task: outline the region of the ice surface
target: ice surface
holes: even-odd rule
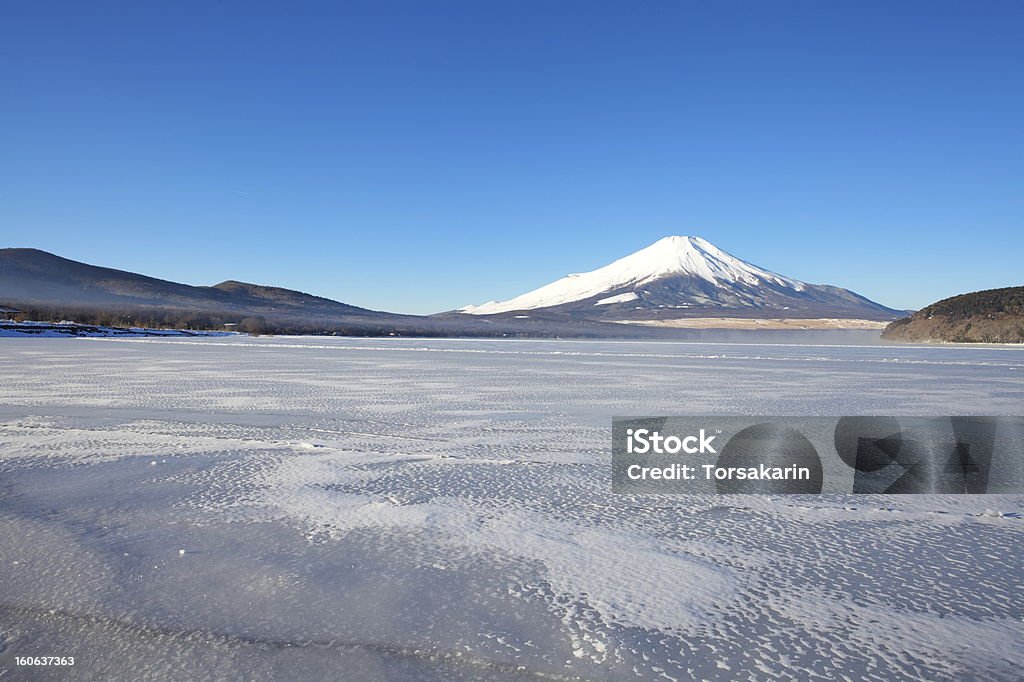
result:
[[[633,497],[610,493],[610,423],[615,414],[1019,414],[1024,403],[1024,348],[644,343],[636,342],[262,338],[201,339],[3,339],[0,345],[0,672],[18,676],[14,655],[76,655],[74,670],[33,670],[43,677],[183,679],[280,677],[328,679],[790,679],[796,666],[806,679],[1017,679],[1024,659],[1024,527],[1021,496]]]

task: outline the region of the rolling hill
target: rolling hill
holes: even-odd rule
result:
[[[1024,287],[1007,287],[964,294],[945,299],[928,306],[908,317],[897,320],[888,325],[882,334],[884,339],[917,342],[921,341],[1003,343],[1024,343]]]

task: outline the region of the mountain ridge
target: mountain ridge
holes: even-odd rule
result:
[[[596,322],[528,320],[449,319],[376,311],[285,288],[248,283],[230,279],[211,286],[194,286],[101,266],[87,264],[33,248],[0,248],[0,311],[1,317],[49,322],[73,320],[83,324],[125,328],[136,327],[188,329],[231,329],[256,333],[297,334],[330,334],[360,336],[483,337],[667,338],[672,335],[654,330],[637,330]]]
[[[838,317],[883,320],[894,319],[905,313],[882,305],[841,287],[811,284],[773,272],[736,257],[698,236],[669,236],[598,269],[570,275],[506,301],[465,306],[455,312],[476,316],[491,316],[516,313],[569,315],[573,317],[608,320],[633,320],[652,315],[658,319],[689,317]]]
[[[195,286],[75,261],[34,248],[0,248],[0,311],[7,317],[55,322],[64,319],[109,326],[214,329],[236,328],[249,331],[294,334],[410,335],[421,336],[491,336],[672,338],[668,330],[643,329],[645,320],[671,320],[683,317],[772,319],[781,317],[812,318],[871,319],[871,315],[850,313],[858,304],[878,305],[843,289],[806,284],[736,259],[697,237],[683,245],[676,237],[638,260],[618,260],[618,278],[600,285],[614,289],[580,300],[527,311],[479,315],[451,312],[428,316],[404,315],[366,309],[300,291],[230,279],[208,286]],[[783,303],[793,292],[823,303],[817,309],[790,312]],[[700,297],[701,304],[678,305],[663,303],[681,297]],[[590,295],[584,273],[567,278],[583,281],[583,288],[573,296]],[[755,297],[775,297],[766,308],[750,305]],[[892,320],[889,310],[878,306],[872,311]],[[823,305],[838,298],[846,308]]]
[[[315,301],[334,315],[389,315],[296,291],[229,280],[213,286],[195,286],[126,271],[74,261],[42,250],[29,248],[0,249],[0,299],[9,304],[20,304],[80,306],[111,306],[171,308],[179,307],[226,311],[295,306],[300,303]]]

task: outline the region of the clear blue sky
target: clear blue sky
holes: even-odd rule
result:
[[[962,291],[1024,284],[1024,2],[864,2],[567,2],[562,0],[369,2],[52,2],[35,0],[0,4],[0,246],[32,246],[80,260],[195,284],[212,284],[229,278],[285,286],[372,308],[426,313],[515,295],[571,272],[595,268],[669,234],[698,234],[742,258],[805,281],[843,285],[893,307],[916,307]]]

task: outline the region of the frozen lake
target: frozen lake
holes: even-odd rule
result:
[[[1024,529],[1022,496],[629,497],[610,493],[610,418],[623,414],[908,415],[1024,413],[1024,348],[856,346],[569,341],[417,340],[234,337],[219,339],[0,339],[0,678],[27,676],[14,656],[75,656],[74,668],[33,668],[34,678],[207,679],[286,677],[297,679],[786,679],[798,665],[810,679],[995,679],[1018,679],[1024,662]]]

